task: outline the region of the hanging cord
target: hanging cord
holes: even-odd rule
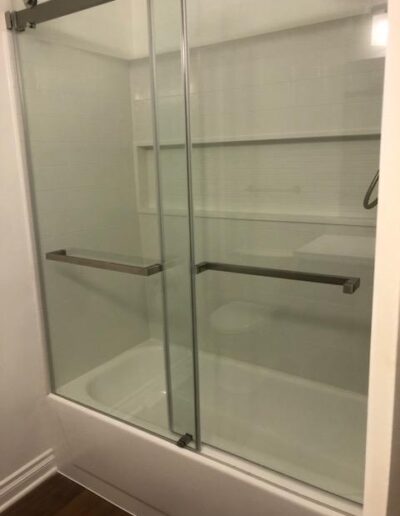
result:
[[[378,169],[367,190],[363,201],[363,207],[368,210],[374,208],[378,203],[378,196],[376,196],[376,198],[371,201],[371,196],[379,180],[379,169]]]

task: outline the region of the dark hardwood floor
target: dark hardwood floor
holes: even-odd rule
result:
[[[118,508],[72,481],[61,475],[56,474],[5,511],[1,516],[130,516],[126,512]]]

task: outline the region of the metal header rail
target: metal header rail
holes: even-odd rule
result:
[[[34,28],[38,24],[71,14],[113,1],[115,0],[49,0],[42,3],[28,7],[22,10],[16,11],[8,11],[5,13],[6,25],[9,30],[13,30],[17,32],[23,32],[27,27]]]

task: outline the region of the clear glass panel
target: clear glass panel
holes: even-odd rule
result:
[[[153,145],[150,68],[148,46],[148,21],[146,3],[139,0],[117,0],[110,3],[42,24],[17,35],[31,159],[33,199],[36,213],[37,231],[46,307],[54,391],[61,395],[131,423],[174,439],[168,416],[170,394],[167,380],[171,375],[165,364],[163,272],[154,272],[147,276],[153,265],[161,264],[158,220],[153,214],[157,209],[156,180],[150,171],[154,157],[150,151]],[[182,364],[190,358],[191,338],[188,333],[185,350],[179,359]],[[184,399],[186,411],[192,411],[190,395]],[[182,428],[194,435],[194,428],[181,424]],[[179,372],[177,357],[171,376]],[[116,270],[109,270],[110,263],[118,266]],[[124,272],[118,268],[121,264],[128,267]]]
[[[189,19],[194,194],[197,262],[203,261],[360,278],[362,286],[350,296],[337,285],[206,270],[197,276],[197,294],[200,358],[201,424],[204,443],[354,501],[362,500],[376,209],[365,210],[363,198],[378,168],[384,59],[385,7],[372,0],[329,1],[257,0],[187,0]]]
[[[192,352],[193,328],[193,310],[191,276],[192,270],[190,246],[191,228],[188,199],[188,181],[184,92],[181,47],[182,16],[180,0],[151,0],[152,14],[154,54],[155,102],[159,149],[158,177],[160,182],[161,212],[166,269],[165,273],[166,287],[166,304],[169,352],[172,373],[171,378],[171,416],[173,430],[178,433],[188,433],[195,435],[196,420],[195,405],[194,365]]]

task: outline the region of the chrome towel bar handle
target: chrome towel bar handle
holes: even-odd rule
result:
[[[202,262],[195,266],[196,273],[198,274],[208,270],[251,275],[285,279],[325,284],[337,285],[342,286],[344,294],[353,294],[360,286],[360,277],[352,277],[313,273],[291,270],[276,269],[260,267],[241,265],[213,262]]]
[[[143,276],[150,276],[162,271],[162,265],[157,263],[145,266],[134,265],[112,261],[103,260],[78,256],[69,255],[65,249],[48,252],[45,256],[47,260],[60,262],[94,268],[114,271]]]
[[[360,278],[316,273],[312,273],[293,270],[276,269],[252,266],[241,265],[213,262],[201,262],[194,267],[197,274],[201,273],[207,270],[251,275],[292,280],[325,284],[337,285],[342,286],[344,294],[352,294],[360,287]],[[46,259],[49,260],[94,268],[121,272],[143,276],[149,276],[161,272],[163,269],[162,265],[157,263],[145,266],[134,265],[112,261],[69,255],[65,249],[62,249],[46,253]]]

